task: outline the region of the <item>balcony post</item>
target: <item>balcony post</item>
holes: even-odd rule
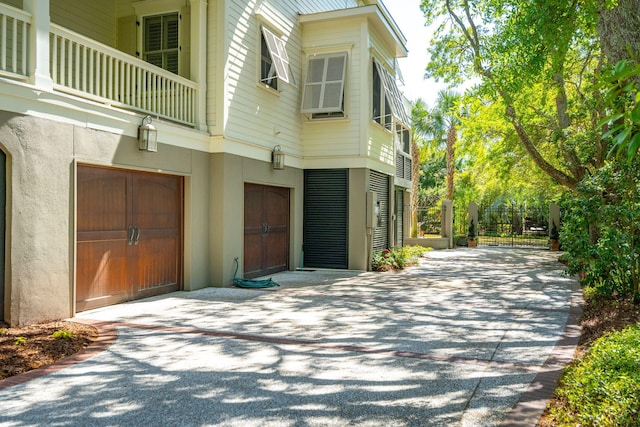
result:
[[[208,131],[206,115],[207,65],[207,0],[191,0],[191,56],[190,60],[191,80],[198,83],[198,91],[197,93],[195,119],[197,129],[206,132]]]
[[[30,36],[29,57],[29,82],[40,89],[50,91],[53,89],[53,83],[50,71],[50,7],[49,0],[24,0],[23,5],[25,10],[32,14],[32,19]]]

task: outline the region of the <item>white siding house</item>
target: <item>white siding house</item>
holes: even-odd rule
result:
[[[380,0],[264,0],[260,2],[233,0],[0,0],[0,205],[1,257],[0,318],[14,325],[70,317],[79,311],[172,291],[231,285],[237,263],[240,277],[251,278],[302,267],[368,269],[372,251],[402,244],[411,171],[407,137],[410,124],[395,82],[395,59],[407,55],[405,38]],[[150,128],[157,130],[155,140],[142,142],[142,133]]]

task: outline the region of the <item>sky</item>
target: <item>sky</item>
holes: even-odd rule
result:
[[[400,88],[408,99],[412,101],[421,97],[429,106],[433,106],[439,89],[446,87],[442,82],[437,83],[433,80],[425,80],[423,76],[429,57],[427,49],[431,35],[431,31],[425,27],[425,19],[419,7],[420,0],[383,0],[384,4],[394,19],[407,40],[408,57],[399,59],[399,65],[404,78],[405,86]]]

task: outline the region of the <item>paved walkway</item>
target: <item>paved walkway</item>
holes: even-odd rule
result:
[[[182,292],[81,313],[77,318],[96,323],[104,333],[102,351],[78,356],[58,370],[50,369],[46,375],[31,374],[28,381],[15,385],[0,382],[0,426],[52,425],[139,426],[455,426],[534,425],[552,391],[561,368],[570,360],[579,332],[576,326],[581,294],[574,280],[563,275],[555,254],[547,251],[484,249],[433,251],[417,266],[398,273],[363,273],[343,271],[289,272],[273,276],[283,287],[271,290],[247,290],[231,288],[209,288],[193,292]]]

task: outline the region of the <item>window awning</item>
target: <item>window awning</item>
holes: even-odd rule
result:
[[[307,75],[304,87],[302,109],[302,113],[321,113],[344,112],[344,87],[346,72],[347,52],[333,54],[313,56],[308,59]]]
[[[290,82],[289,63],[289,59],[286,50],[286,46],[283,40],[265,27],[262,27],[262,30],[275,70],[278,79],[288,83]]]
[[[395,80],[391,75],[379,62],[374,60],[374,63],[377,68],[379,74],[382,78],[383,85],[385,89],[385,95],[390,103],[393,116],[402,123],[406,125],[410,125],[410,118],[404,107],[403,98],[398,88]]]

